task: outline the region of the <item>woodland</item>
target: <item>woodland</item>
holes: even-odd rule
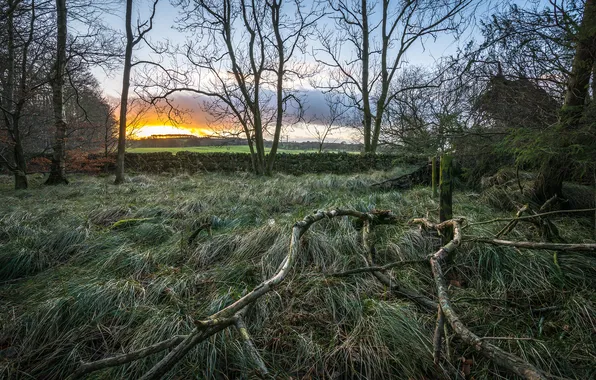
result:
[[[596,0],[477,1],[473,0],[0,0],[0,378],[13,379],[217,379],[240,378],[328,379],[471,379],[475,378],[590,379],[596,374]],[[213,138],[244,140],[246,169],[223,172],[217,170],[142,172],[125,167],[127,147],[154,114],[176,126],[190,125],[199,111],[208,116]],[[308,160],[335,159],[324,147],[336,147],[331,136],[349,132],[360,152],[342,153],[342,165],[350,168],[351,157],[394,157],[393,169],[292,174],[276,170],[286,135],[301,128],[317,143]],[[119,97],[107,96],[98,73],[118,73]],[[174,13],[177,39],[159,39],[161,17]]]

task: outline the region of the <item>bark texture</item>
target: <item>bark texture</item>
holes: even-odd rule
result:
[[[69,184],[66,175],[66,134],[67,126],[64,105],[64,87],[66,71],[66,50],[67,28],[67,13],[66,0],[56,0],[57,26],[56,55],[56,60],[54,66],[53,78],[50,82],[52,90],[52,102],[53,108],[55,133],[52,160],[50,168],[50,173],[46,183],[48,185]]]

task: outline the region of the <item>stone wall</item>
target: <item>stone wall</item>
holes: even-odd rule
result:
[[[125,165],[127,171],[158,173],[167,172],[224,172],[251,171],[250,155],[243,153],[207,153],[179,152],[175,155],[169,152],[160,152],[158,153],[127,153]],[[295,175],[310,173],[327,173],[346,174],[364,172],[371,170],[387,170],[399,165],[415,163],[406,161],[400,156],[383,154],[373,155],[368,155],[341,153],[312,153],[290,154],[278,153],[276,157],[275,171]]]

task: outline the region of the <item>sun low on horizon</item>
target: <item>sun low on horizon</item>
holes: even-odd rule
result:
[[[138,130],[131,134],[131,138],[136,139],[143,138],[147,138],[156,135],[191,135],[201,137],[211,135],[210,131],[202,129],[194,128],[190,128],[180,127],[168,125],[145,125]]]

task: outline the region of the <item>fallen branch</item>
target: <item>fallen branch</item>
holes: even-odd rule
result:
[[[520,218],[524,212],[528,211],[530,205],[526,204],[517,212],[515,218],[511,221],[496,234],[495,237],[496,238],[506,235],[513,230],[518,223]]]
[[[527,379],[545,379],[546,375],[532,365],[526,362],[522,359],[495,346],[483,340],[468,329],[459,318],[452,308],[447,289],[448,289],[441,266],[441,263],[447,255],[448,252],[443,247],[430,257],[430,261],[436,285],[441,309],[456,334],[466,343],[471,346],[498,365],[514,373]],[[450,221],[454,226],[454,239],[448,244],[457,249],[461,241],[461,229],[458,221]]]
[[[85,363],[81,363],[77,370],[71,375],[72,379],[78,378],[85,374],[109,367],[117,366],[131,362],[176,346],[188,336],[183,335],[179,335],[138,350],[104,359],[92,362]]]
[[[483,297],[485,298],[473,297],[460,297],[453,300],[454,303],[470,301],[475,302],[494,302],[505,303],[509,307],[524,309],[526,309],[531,313],[541,313],[554,311],[562,309],[562,306],[557,306],[533,307],[530,305],[526,305],[518,303],[508,299],[495,298],[491,298]]]
[[[423,263],[428,264],[428,261],[424,259],[418,259],[416,260],[406,260],[394,262],[381,266],[371,266],[359,268],[342,272],[325,274],[328,276],[333,277],[343,277],[355,274],[375,272],[378,271],[384,271],[398,267],[407,265],[412,264],[416,264]]]
[[[541,341],[539,340],[534,338],[526,337],[482,337],[479,339],[484,340],[507,340],[526,341]]]
[[[444,330],[444,314],[442,311],[440,306],[438,306],[437,315],[437,319],[435,328],[433,341],[434,353],[434,363],[437,367],[440,363],[441,353],[442,349],[442,345]]]
[[[293,266],[297,256],[299,247],[299,240],[312,224],[323,219],[341,216],[353,216],[364,220],[375,219],[374,215],[351,210],[336,209],[329,211],[318,211],[311,215],[306,216],[303,220],[296,223],[293,228],[289,250],[287,254],[275,275],[256,286],[253,290],[230,305],[202,321],[197,321],[197,327],[173,350],[144,375],[140,380],[155,380],[160,379],[195,346],[210,336],[235,322],[237,313],[279,285],[285,278]],[[382,216],[387,219],[387,212]]]
[[[485,221],[476,222],[474,223],[470,223],[462,227],[463,230],[471,226],[487,224],[504,221],[520,220],[533,219],[539,217],[550,215],[558,214],[571,213],[583,213],[596,211],[596,208],[591,208],[589,209],[565,210],[561,210],[553,211],[531,215],[525,216],[521,216],[518,218],[514,217],[504,218],[497,218]]]
[[[268,370],[263,360],[255,346],[253,342],[246,326],[244,322],[242,312],[236,317],[235,326],[240,336],[246,350],[253,363],[257,366],[257,370],[258,370],[261,376],[265,377],[269,375]]]
[[[381,271],[372,271],[372,274],[383,284],[391,290],[391,292],[401,298],[405,298],[416,303],[424,309],[430,312],[437,310],[438,304],[429,298],[409,289],[405,288]],[[365,219],[362,231],[362,240],[364,248],[368,255],[365,259],[365,264],[368,267],[374,267],[373,255],[372,254],[374,250],[369,243],[369,237],[371,226],[369,221]]]
[[[561,244],[557,243],[528,242],[520,242],[486,238],[472,238],[466,241],[486,243],[494,245],[510,246],[511,247],[531,249],[539,249],[559,251],[588,252],[596,252],[596,243]]]

